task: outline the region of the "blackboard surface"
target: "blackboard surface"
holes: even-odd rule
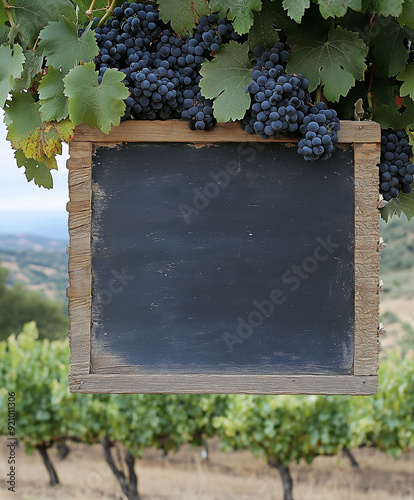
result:
[[[228,143],[199,147],[178,143],[164,144],[129,143],[116,147],[99,147],[93,159],[92,187],[92,332],[91,366],[94,373],[169,373],[342,374],[351,374],[354,348],[354,182],[353,151],[351,147],[338,149],[331,161],[306,163],[296,152],[296,148],[270,142],[247,145]]]

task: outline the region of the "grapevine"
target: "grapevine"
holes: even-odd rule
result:
[[[412,147],[414,143],[414,35],[413,0],[395,3],[367,2],[363,6],[353,2],[306,4],[273,0],[165,0],[138,2],[93,0],[2,0],[0,8],[0,102],[8,132],[7,138],[16,152],[16,163],[25,170],[27,179],[50,189],[53,183],[51,172],[56,168],[55,155],[61,151],[61,142],[72,140],[74,127],[82,122],[108,133],[123,120],[186,120],[194,133],[211,130],[217,122],[239,121],[246,132],[272,139],[282,134],[298,137],[298,153],[309,161],[328,159],[334,152],[341,119],[371,119],[381,124],[383,140],[378,186],[383,202],[382,215],[386,220],[395,213],[414,216]],[[387,40],[392,40],[393,50],[388,50]]]

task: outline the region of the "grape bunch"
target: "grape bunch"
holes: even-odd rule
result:
[[[318,159],[325,160],[331,157],[338,139],[337,132],[340,127],[336,111],[327,109],[324,102],[320,102],[310,108],[309,113],[304,117],[302,125],[300,127],[300,132],[304,137],[299,141],[298,148],[298,153],[302,155],[306,161],[313,161]]]
[[[161,31],[158,25],[159,19],[158,11],[154,9],[152,5],[146,5],[134,3],[130,4],[126,2],[120,7],[114,8],[114,17],[108,20],[104,28],[95,28],[95,35],[100,51],[97,59],[97,63],[99,67],[99,73],[101,77],[108,68],[113,68],[124,70],[129,67],[132,62],[141,62],[141,64],[134,69],[141,69],[148,65],[149,55],[145,56],[148,47],[154,39]]]
[[[181,90],[184,99],[183,106],[181,113],[181,118],[189,122],[189,128],[192,130],[211,130],[216,121],[213,114],[212,103],[203,96],[199,85],[201,78],[200,72],[201,66],[205,59],[211,58],[215,53],[219,51],[221,44],[231,40],[236,40],[240,37],[235,31],[232,23],[223,18],[217,18],[213,13],[208,16],[204,16],[200,17],[199,22],[194,33],[187,36],[182,47],[183,55],[185,58],[185,66],[183,72],[185,76],[184,81],[184,86]]]
[[[96,61],[99,71],[99,83],[108,68],[115,68],[125,74],[124,82],[129,91],[129,97],[125,99],[126,109],[123,119],[157,119],[182,118],[188,121],[191,130],[210,130],[215,123],[211,101],[205,99],[199,86],[201,65],[206,58],[210,59],[220,48],[221,44],[238,39],[239,35],[235,32],[232,23],[213,14],[201,17],[194,33],[182,38],[170,30],[159,18],[159,13],[153,6],[135,2],[126,2],[114,9],[114,17],[109,19],[104,27],[95,29],[95,35],[100,51]]]
[[[208,16],[204,16],[200,17],[199,21],[194,34],[189,38],[198,42],[196,46],[196,55],[203,56],[205,57],[218,52],[223,41],[238,40],[240,37],[235,31],[232,23],[223,18],[217,18],[213,13]]]
[[[286,66],[289,56],[288,48],[281,42],[277,42],[270,51],[266,51],[261,47],[256,47],[254,52],[257,58],[255,67],[252,72],[252,81],[246,88],[246,92],[250,93],[252,104],[241,123],[242,127],[249,133],[257,133],[261,139],[274,138],[280,133],[300,133],[302,137],[298,145],[298,153],[304,156],[305,160],[328,159],[334,150],[338,139],[339,121],[335,110],[328,110],[323,102],[312,105],[308,88],[309,82],[302,74],[286,74]]]
[[[395,132],[391,130],[382,130],[381,137],[381,162],[379,166],[380,178],[380,192],[385,200],[389,201],[393,198],[397,197],[400,191],[406,194],[410,194],[412,190],[412,184],[414,180],[414,165],[409,161],[412,154],[412,148],[409,143],[405,130],[400,130]]]
[[[256,47],[255,52],[257,58],[255,67],[252,72],[252,82],[245,88],[251,97],[252,105],[248,113],[241,123],[242,127],[249,133],[256,133],[262,138],[272,138],[277,137],[279,133],[296,132],[302,122],[307,110],[306,104],[309,100],[308,87],[308,81],[301,75],[286,75],[285,68],[289,55],[284,43],[278,42],[270,51],[266,51],[261,47]]]
[[[179,81],[178,75],[172,70],[161,67],[154,69],[144,68],[133,76],[135,81],[131,96],[126,99],[127,113],[130,112],[137,118],[142,119],[156,119],[158,115],[162,119],[170,118],[172,110],[178,107],[178,103],[179,95],[177,90]]]
[[[215,121],[213,114],[212,101],[207,99],[194,103],[185,109],[182,114],[182,118],[189,122],[189,128],[192,130],[204,130],[208,131],[212,129],[214,125]]]

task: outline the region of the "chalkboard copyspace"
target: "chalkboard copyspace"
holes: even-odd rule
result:
[[[92,160],[92,298],[91,373],[140,374],[144,373],[289,374],[351,375],[354,360],[355,300],[354,256],[355,250],[354,151],[351,145],[342,145],[329,161],[308,163],[296,154],[296,149],[281,143],[269,142],[243,144],[235,142],[198,147],[182,143],[128,143],[113,147],[99,146]]]

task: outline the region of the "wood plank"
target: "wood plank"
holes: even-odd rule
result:
[[[331,376],[309,375],[297,376],[269,375],[173,375],[146,374],[140,375],[92,375],[69,376],[69,384],[71,392],[84,393],[154,393],[165,394],[169,393],[196,394],[200,393],[263,394],[340,394],[363,395],[375,394],[377,390],[378,380],[377,376]]]
[[[69,233],[70,237],[69,256],[69,281],[70,285],[66,293],[69,298],[69,308],[70,328],[69,337],[71,357],[71,373],[78,374],[90,374],[90,337],[91,315],[91,180],[92,142],[75,142],[70,144],[70,158],[67,163],[69,171],[69,192],[70,202],[66,205],[69,213]]]
[[[379,300],[378,292],[379,286],[379,257],[378,253],[379,231],[378,194],[378,164],[380,160],[380,143],[355,144],[354,148],[355,168],[355,328],[354,351],[354,375],[375,375],[378,370],[379,345],[378,334]]]
[[[240,127],[239,123],[232,123],[218,124],[210,131],[190,131],[186,122],[180,120],[158,121],[131,121],[122,122],[120,126],[113,128],[108,136],[97,129],[91,129],[84,125],[76,127],[74,141],[88,141],[96,143],[143,142],[181,142],[196,143],[245,142],[263,142],[257,134],[248,134]],[[338,134],[339,143],[363,143],[378,142],[380,138],[380,125],[370,121],[341,121],[341,128]],[[278,142],[298,142],[298,138],[280,137],[268,140]]]

